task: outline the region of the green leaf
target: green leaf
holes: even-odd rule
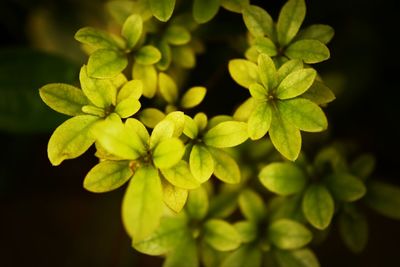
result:
[[[248,0],[221,0],[221,6],[227,10],[232,12],[241,13],[243,8],[244,7],[248,5],[250,1]]]
[[[288,99],[293,98],[300,95],[310,88],[313,83],[316,76],[316,71],[312,69],[302,69],[291,73],[282,80],[277,89],[276,94],[279,99]]]
[[[133,118],[130,118],[125,121],[125,128],[129,131],[136,133],[139,138],[144,146],[148,146],[147,145],[149,141],[149,134],[145,126],[138,120]]]
[[[202,131],[207,127],[208,123],[208,119],[206,114],[202,112],[198,112],[193,118],[197,126],[199,131]]]
[[[174,127],[175,127],[173,122],[168,120],[163,120],[157,124],[153,130],[150,139],[150,148],[153,149],[162,141],[168,139],[172,137],[174,132]]]
[[[271,242],[276,246],[281,249],[288,250],[301,248],[310,242],[312,238],[312,234],[306,227],[299,223],[291,220],[285,219],[281,219],[276,221],[275,221],[269,226],[268,231],[268,235]]]
[[[117,104],[114,111],[115,112],[122,118],[126,118],[130,117],[139,111],[141,107],[141,105],[139,101],[133,98],[128,98],[130,99],[126,99]]]
[[[322,230],[328,227],[331,222],[334,212],[334,201],[330,193],[325,186],[315,184],[308,187],[304,195],[302,203],[302,209],[304,214],[306,218],[312,225],[318,229]]]
[[[309,100],[301,98],[296,98],[283,101],[278,101],[278,107],[283,117],[293,124],[298,128],[303,131],[312,132],[319,132],[327,129],[328,125],[327,119],[324,113],[320,107],[314,103]]]
[[[118,92],[117,97],[117,103],[118,103],[126,99],[133,98],[137,100],[141,97],[143,90],[143,83],[139,80],[131,80],[128,82],[126,82]]]
[[[172,15],[175,5],[175,0],[149,0],[152,13],[157,19],[163,22],[165,22],[169,20]]]
[[[254,108],[256,101],[254,98],[250,97],[237,108],[233,115],[233,118],[238,121],[244,121],[244,122],[248,121],[249,118]]]
[[[61,113],[72,116],[83,115],[81,110],[83,106],[89,104],[88,98],[84,95],[83,91],[73,86],[66,84],[56,83],[52,83],[44,86],[39,89],[39,93],[42,100],[50,107],[54,110]]]
[[[272,60],[267,54],[260,54],[258,58],[258,65],[259,75],[262,82],[265,88],[269,91],[271,91],[276,87],[277,83],[277,73],[274,62]]]
[[[252,47],[254,47],[259,53],[263,53],[271,57],[276,56],[278,53],[277,49],[275,45],[271,39],[266,37],[260,36],[255,39],[253,44]]]
[[[136,62],[135,62],[133,66],[132,76],[135,79],[141,80],[143,83],[143,96],[150,98],[154,97],[155,94],[157,89],[157,72],[154,66],[155,65],[143,65]]]
[[[281,267],[320,267],[320,265],[317,258],[313,252],[309,249],[298,249],[296,250],[285,251],[283,250],[276,250],[274,251],[274,255],[277,261]]]
[[[141,111],[139,115],[140,120],[148,127],[150,128],[154,128],[157,124],[165,118],[165,114],[159,110],[155,108],[146,108]]]
[[[189,89],[182,97],[180,105],[185,109],[189,109],[194,107],[200,104],[203,100],[206,94],[206,88],[201,86],[197,86]]]
[[[129,161],[102,161],[91,169],[85,178],[83,185],[85,189],[92,192],[99,193],[111,191],[120,187],[132,177],[133,173],[129,165]]]
[[[268,93],[267,89],[263,86],[257,83],[253,83],[249,88],[250,95],[257,100],[258,104],[264,104],[266,103],[263,103],[267,101]]]
[[[177,187],[168,182],[164,180],[163,181],[162,185],[163,189],[163,200],[166,205],[172,210],[177,213],[179,213],[183,208],[186,203],[188,195],[188,190]]]
[[[185,116],[185,121],[183,133],[188,137],[191,139],[195,139],[197,137],[198,133],[198,128],[196,122],[190,117],[186,115]]]
[[[290,43],[295,36],[298,32],[303,21],[306,13],[306,6],[304,0],[289,0],[282,8],[278,18],[277,27],[277,32],[279,43],[283,47]]]
[[[334,35],[334,29],[330,26],[328,25],[316,24],[310,26],[299,32],[299,33],[296,38],[296,39],[301,40],[309,39],[313,40],[317,40],[325,44],[329,43],[333,37]]]
[[[243,87],[248,88],[253,84],[258,82],[259,80],[259,74],[257,65],[247,60],[241,59],[234,59],[229,61],[229,66],[228,64],[229,72],[234,81]]]
[[[263,199],[255,192],[249,189],[245,189],[240,195],[239,198],[239,204],[240,210],[246,219],[250,221],[257,223],[262,222],[266,216],[266,208]]]
[[[209,129],[214,127],[223,122],[232,121],[232,117],[227,115],[217,115],[213,117],[209,120],[207,127]]]
[[[212,157],[210,153],[206,147],[198,144],[195,144],[192,149],[190,155],[190,170],[194,177],[201,183],[203,183],[209,179],[214,171],[214,162]]]
[[[160,72],[159,75],[159,88],[161,96],[170,104],[174,104],[177,100],[178,96],[178,89],[176,84],[174,80],[168,75],[164,73]]]
[[[185,44],[187,45],[175,46],[171,47],[172,56],[172,60],[180,67],[189,69],[194,67],[196,63],[196,57],[195,52],[193,48],[190,44]]]
[[[284,118],[282,116],[278,111],[274,111],[272,118],[271,126],[269,130],[269,135],[272,142],[275,148],[286,158],[292,161],[296,160],[300,152],[301,148],[301,137],[299,129],[292,124]]]
[[[231,121],[227,121],[221,123],[207,131],[204,136],[203,140],[206,145],[221,148],[231,147],[236,146],[244,142],[248,139],[247,124],[242,122]]]
[[[188,199],[186,207],[189,217],[198,220],[204,219],[207,214],[209,206],[208,197],[207,192],[204,187],[200,186],[200,187],[194,190],[191,190],[189,193]]]
[[[164,71],[168,69],[171,63],[172,59],[172,52],[170,46],[166,41],[162,40],[158,42],[157,47],[161,54],[161,58],[160,60],[156,65],[159,70]]]
[[[349,202],[355,201],[363,197],[367,191],[365,186],[362,181],[358,178],[351,175],[347,173],[335,173],[325,178],[325,181],[333,196],[337,199],[342,201]]]
[[[190,189],[188,190],[199,188],[200,184],[192,175],[189,169],[188,164],[186,161],[182,160],[177,163],[177,164],[170,168],[166,169],[162,169],[161,171],[166,180],[173,185],[183,189]]]
[[[144,240],[147,238],[158,228],[163,209],[163,195],[161,182],[156,169],[150,166],[142,166],[137,170],[130,183],[124,196],[122,206],[122,217],[124,226],[129,235],[133,238],[133,242],[136,243]]]
[[[375,168],[376,164],[376,161],[374,156],[370,154],[363,154],[354,160],[351,165],[351,173],[355,174],[356,176],[361,178],[364,179],[368,178],[373,172]]]
[[[363,251],[367,244],[368,240],[368,223],[366,217],[352,206],[346,206],[346,208],[340,213],[339,218],[339,232],[342,239],[347,248],[351,250],[354,253],[359,253]]]
[[[176,138],[165,139],[160,141],[155,147],[152,155],[154,163],[157,168],[163,169],[167,169],[172,167],[178,163],[181,159],[183,155],[185,150],[182,141]]]
[[[135,132],[131,130],[129,126],[127,127],[120,122],[108,120],[100,122],[93,127],[92,126],[91,132],[92,134],[105,150],[113,155],[120,157],[122,159],[128,159],[133,160],[138,158],[146,152],[147,150],[139,135]]]
[[[126,67],[128,65],[128,61],[125,55],[118,51],[110,49],[98,49],[90,55],[87,67],[87,71],[88,75],[94,78],[104,79],[105,78],[111,78],[116,76],[122,72]]]
[[[187,223],[186,218],[178,217],[163,217],[158,228],[149,236],[142,240],[133,242],[133,247],[140,252],[149,255],[153,255],[153,256],[165,254],[176,246],[180,241],[183,237],[184,239],[187,234],[186,223]]]
[[[258,225],[253,222],[249,221],[239,221],[234,224],[234,226],[237,231],[238,232],[243,243],[249,243],[255,241],[257,238],[259,233],[258,232]]]
[[[304,93],[302,94],[302,98],[305,98],[310,100],[316,104],[321,105],[329,103],[335,100],[335,96],[333,92],[323,83],[319,81],[315,80],[311,87]]]
[[[264,167],[259,174],[259,178],[262,184],[270,191],[280,195],[285,196],[293,194],[298,193],[303,190],[306,184],[307,179],[303,171],[298,167],[294,164],[289,162],[275,162],[277,163],[272,163]]]
[[[155,64],[160,61],[160,60],[162,56],[160,51],[155,47],[151,45],[145,45],[147,46],[142,46],[135,54],[135,61],[140,64],[145,65],[151,65]]]
[[[181,266],[182,264],[186,267],[199,267],[199,261],[197,249],[196,241],[191,235],[187,234],[180,239],[178,243],[173,250],[168,253],[165,261],[162,267],[174,267]]]
[[[242,246],[241,246],[236,250],[228,255],[223,262],[221,266],[222,267],[260,267],[262,263],[262,253],[260,249],[256,246],[252,244],[247,244]]]
[[[166,116],[164,120],[167,120],[173,123],[174,124],[174,128],[173,137],[180,137],[182,134],[184,129],[185,123],[185,116],[183,112],[181,111],[173,111],[166,115]]]
[[[217,178],[226,183],[231,184],[236,184],[240,182],[241,175],[240,170],[236,162],[229,154],[222,150],[210,147],[209,150],[213,158],[214,162],[214,174]]]
[[[275,34],[274,23],[270,15],[262,8],[254,5],[250,5],[243,9],[243,19],[245,24],[247,28],[253,36],[257,37],[262,36],[267,36],[274,39]]]
[[[238,248],[241,242],[241,238],[238,232],[233,226],[226,222],[222,220],[215,219],[211,219],[206,222],[204,226],[204,240],[211,246],[216,249],[220,251],[230,251]]]
[[[267,103],[260,103],[255,107],[250,116],[248,122],[248,129],[249,137],[253,140],[257,140],[263,137],[268,131],[270,127],[271,123],[272,115],[272,111],[270,105]]]
[[[186,44],[190,41],[191,37],[190,33],[187,29],[182,26],[176,25],[172,25],[167,28],[167,29],[164,34],[164,38],[167,43],[174,45],[182,45]]]
[[[299,59],[304,61],[304,62],[309,64],[318,63],[329,59],[330,55],[329,49],[321,42],[317,40],[300,40],[293,43],[285,50],[285,54],[291,59]]]
[[[193,16],[196,22],[201,23],[205,23],[211,20],[217,13],[219,9],[220,1],[221,0],[194,0],[193,7]]]
[[[140,15],[136,14],[133,14],[127,18],[123,25],[121,34],[127,41],[127,46],[129,49],[133,49],[138,42],[142,34],[143,28],[143,21]]]
[[[232,191],[222,192],[214,196],[210,201],[210,206],[208,216],[210,218],[224,218],[230,216],[237,208],[238,197],[239,193],[235,190],[236,191]]]
[[[290,73],[303,69],[303,62],[300,60],[289,60],[280,67],[277,72],[278,78],[278,84],[280,84],[284,78],[286,78]]]
[[[393,219],[400,220],[400,188],[395,186],[380,182],[373,181],[368,183],[368,189],[367,194],[365,198],[366,204],[371,208],[377,212],[385,216]]]
[[[113,104],[115,104],[116,100],[116,96],[117,94],[116,89],[113,85],[110,80],[92,78],[88,76],[88,74],[86,66],[82,66],[79,77],[83,92],[90,101],[95,105],[101,108],[106,108]]]
[[[50,138],[48,145],[48,156],[51,163],[55,166],[60,165],[62,161],[68,159],[72,159],[80,156],[93,144],[95,140],[89,135],[89,131],[92,127],[100,118],[94,116],[88,115],[80,115],[67,120],[63,123],[55,130]]]
[[[90,27],[86,27],[79,29],[76,33],[74,37],[76,40],[84,44],[90,45],[97,48],[115,49],[119,49],[120,45],[115,41],[109,33]]]

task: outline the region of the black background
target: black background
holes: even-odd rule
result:
[[[91,151],[78,159],[64,162],[60,167],[52,167],[47,159],[46,148],[50,133],[30,134],[17,134],[0,130],[1,153],[0,164],[0,266],[159,266],[159,260],[138,254],[134,252],[120,222],[120,205],[123,189],[98,195],[87,192],[82,188],[83,177],[95,162]],[[377,168],[374,175],[377,179],[399,185],[398,168],[400,145],[400,133],[398,103],[400,89],[398,83],[399,60],[398,45],[398,12],[394,0],[380,1],[344,0],[326,1],[307,1],[308,10],[305,25],[317,23],[329,24],[335,28],[336,34],[330,45],[331,59],[317,66],[328,77],[340,77],[331,83],[337,86],[337,100],[328,107],[327,112],[330,124],[330,133],[333,139],[354,143],[360,152],[371,152],[377,156]],[[352,254],[344,248],[335,230],[324,246],[316,248],[322,267],[339,266],[397,266],[400,226],[398,222],[367,212],[370,223],[370,241],[364,252],[359,255]],[[203,106],[210,114],[230,113],[236,104],[246,98],[246,92],[232,82],[226,70],[226,60],[238,55],[216,38],[209,42],[208,53],[214,54],[212,62],[205,56],[199,57],[193,83],[205,81],[210,90]],[[13,47],[26,47],[31,45],[27,32],[30,13],[39,7],[50,7],[64,16],[59,18],[71,23],[71,36],[82,25],[74,12],[79,1],[26,1],[0,0],[0,21],[1,49]],[[215,25],[231,25],[226,34],[233,34],[244,29],[236,24],[239,17],[220,10],[220,16]],[[284,1],[269,0],[252,2],[263,6],[275,17]],[[216,36],[220,28],[215,27]],[[212,76],[216,71],[220,74]]]

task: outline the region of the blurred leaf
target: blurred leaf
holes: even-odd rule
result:
[[[202,185],[198,188],[190,191],[189,194],[186,207],[188,213],[190,217],[194,219],[199,220],[203,219],[207,214],[209,207],[208,196],[206,191],[204,187]]]
[[[236,249],[240,245],[241,241],[240,235],[234,227],[225,221],[216,219],[212,219],[207,221],[204,226],[204,238],[207,243],[214,248],[220,251],[228,251]]]
[[[220,1],[221,0],[194,0],[193,9],[193,16],[197,23],[205,23],[211,20],[217,13],[219,9]]]
[[[262,253],[260,249],[256,245],[252,244],[247,244],[240,247],[236,250],[228,255],[228,256],[223,262],[221,266],[222,267],[260,267],[262,262]]]
[[[377,212],[387,217],[394,219],[400,220],[400,188],[392,185],[381,182],[372,181],[368,183],[367,196],[366,194],[365,200],[368,206]]]
[[[170,25],[172,26],[168,27],[165,33],[164,38],[167,43],[174,45],[181,45],[185,44],[189,42],[191,38],[190,32],[185,28],[182,26],[174,25]]]
[[[241,175],[239,167],[235,160],[226,152],[221,149],[214,148],[210,147],[209,150],[213,158],[214,162],[214,175],[223,182],[231,184],[235,184],[240,182]]]
[[[122,31],[122,35],[127,41],[127,45],[129,49],[133,49],[138,42],[142,34],[143,27],[143,23],[142,19],[140,15],[134,14],[127,18],[123,26]]]
[[[259,223],[263,221],[263,220],[266,216],[266,208],[263,199],[255,192],[249,189],[246,189],[240,194],[239,199],[239,206],[242,213],[247,220],[252,221],[252,223]]]
[[[308,27],[303,30],[300,31],[296,38],[296,39],[300,40],[309,39],[317,40],[325,44],[329,43],[332,38],[333,38],[334,34],[334,30],[331,26],[327,25],[320,24],[316,24]]]
[[[221,0],[221,6],[226,9],[232,12],[241,13],[243,8],[244,7],[249,4],[250,1],[248,0]]]
[[[368,240],[368,223],[366,217],[361,213],[353,206],[347,205],[339,215],[339,232],[342,239],[348,249],[355,253],[359,253],[363,251],[367,244]]]
[[[154,16],[159,20],[163,22],[165,22],[169,20],[174,10],[175,4],[175,0],[149,0],[151,10]]]
[[[280,250],[276,250],[274,251],[274,255],[280,267],[320,267],[320,265],[317,258],[313,252],[309,249],[300,249],[296,250],[286,251]]]
[[[302,203],[302,209],[305,216],[308,221],[316,228],[321,230],[327,228],[331,222],[335,209],[334,205],[334,201],[330,193],[325,186],[321,185],[310,185],[307,189],[304,195]]]
[[[358,178],[346,173],[337,173],[327,176],[325,181],[328,187],[332,193],[335,198],[342,201],[349,202],[355,201],[363,197],[366,192],[366,188],[362,181]]]
[[[291,220],[285,219],[281,219],[274,222],[269,226],[268,231],[268,235],[271,242],[276,246],[281,249],[287,250],[300,248],[309,243],[312,239],[312,235],[310,231],[306,227],[299,223]]]
[[[190,169],[193,175],[198,181],[202,183],[208,180],[211,176],[214,171],[214,161],[211,154],[205,146],[199,144],[195,144],[192,149],[190,155],[189,161],[190,163]]]
[[[147,46],[142,46],[135,54],[135,59],[137,63],[144,65],[151,65],[155,64],[160,60],[162,56],[160,51],[155,47],[151,45],[145,45]]]

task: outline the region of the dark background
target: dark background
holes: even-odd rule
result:
[[[158,259],[142,256],[134,252],[120,222],[120,205],[123,189],[109,193],[96,195],[85,191],[82,187],[83,177],[95,162],[91,151],[79,159],[67,161],[58,167],[52,167],[47,159],[46,146],[52,129],[65,119],[51,111],[41,103],[37,93],[39,87],[50,82],[64,82],[75,83],[79,67],[85,60],[73,38],[74,32],[81,27],[88,25],[101,27],[104,16],[99,1],[0,0],[0,149],[0,266],[158,266]],[[305,24],[320,23],[329,24],[335,28],[336,34],[330,45],[332,59],[317,66],[336,94],[338,99],[327,108],[330,125],[329,132],[333,139],[349,142],[360,152],[371,152],[377,156],[377,168],[374,175],[377,179],[399,185],[398,168],[398,152],[400,148],[400,136],[398,102],[400,91],[398,84],[398,11],[395,7],[396,0],[379,1],[345,0],[325,1],[314,0],[307,1],[308,9]],[[244,29],[240,24],[240,17],[220,10],[221,17],[215,21],[214,37],[209,40],[208,53],[212,53],[213,62],[208,61],[210,57],[200,56],[192,82],[207,84],[210,91],[202,107],[211,114],[230,113],[235,105],[246,97],[246,93],[232,82],[226,70],[226,62],[230,58],[239,56],[222,41],[221,34],[233,35]],[[400,223],[368,212],[370,223],[370,241],[364,252],[359,255],[352,254],[345,249],[335,231],[324,245],[316,250],[323,267],[336,266],[396,266],[400,231]],[[264,6],[275,18],[283,1],[270,1],[251,2]]]

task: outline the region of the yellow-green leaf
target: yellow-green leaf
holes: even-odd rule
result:
[[[157,72],[154,66],[155,65],[143,65],[136,62],[135,62],[133,66],[132,75],[134,79],[142,80],[143,84],[143,96],[148,97],[146,98],[151,98],[155,95],[157,88]]]
[[[90,27],[86,27],[79,29],[76,33],[74,37],[76,40],[84,44],[93,46],[94,47],[99,48],[103,48],[116,49],[120,48],[118,43],[116,41],[109,33]]]
[[[151,10],[154,16],[159,20],[163,22],[165,22],[169,20],[172,15],[175,5],[175,0],[149,0]]]
[[[141,111],[139,115],[139,119],[148,127],[150,128],[154,128],[157,124],[165,118],[165,114],[159,110],[155,108],[146,108]]]
[[[184,27],[183,26],[175,25],[170,25],[165,32],[164,37],[165,41],[173,45],[183,45],[189,42],[191,38],[190,32]]]
[[[161,96],[170,104],[174,104],[176,102],[178,95],[178,89],[176,84],[174,80],[168,75],[164,73],[160,72],[158,77],[159,81],[159,88]]]
[[[142,34],[143,28],[143,21],[140,15],[136,14],[132,14],[134,15],[129,16],[124,23],[122,29],[122,35],[127,41],[127,45],[129,49],[131,49],[135,47],[135,46],[138,42]]]
[[[194,107],[200,104],[203,100],[206,94],[206,90],[207,91],[205,87],[197,86],[189,89],[182,97],[180,105],[183,107],[181,108],[189,109]]]
[[[189,190],[198,188],[201,184],[195,179],[191,173],[187,162],[183,160],[182,160],[177,163],[177,164],[170,168],[166,169],[161,169],[161,171],[166,180],[173,185],[180,188],[185,189],[189,189]]]
[[[276,94],[279,99],[288,99],[293,98],[300,95],[309,89],[313,83],[316,76],[316,71],[313,69],[302,69],[293,72],[286,76],[279,85],[276,91]]]
[[[241,243],[241,238],[238,232],[233,226],[226,222],[222,220],[215,219],[211,219],[206,222],[204,226],[204,240],[211,246],[216,249],[220,251],[230,251],[238,248]]]
[[[116,50],[108,49],[98,49],[90,55],[88,62],[87,69],[88,75],[95,78],[103,79],[108,78],[112,78],[116,76],[122,72],[126,67],[128,65],[128,61],[125,55],[121,52]]]
[[[269,226],[268,231],[269,240],[276,246],[281,249],[286,250],[297,249],[302,247],[310,242],[312,238],[312,233],[304,226],[298,222],[287,219],[280,219],[275,221]]]
[[[236,184],[240,182],[241,176],[239,167],[236,162],[229,154],[222,150],[210,147],[209,150],[213,158],[214,162],[214,174],[217,178],[226,183],[232,184]]]
[[[217,13],[219,9],[220,1],[221,0],[194,0],[193,7],[193,16],[197,23],[205,23],[211,20]]]
[[[155,47],[151,45],[147,45],[142,47],[135,53],[135,60],[138,64],[147,65],[151,65],[155,64],[160,61],[160,60],[162,56],[160,51]]]
[[[203,219],[207,214],[209,206],[208,197],[207,192],[203,186],[201,186],[198,188],[190,191],[189,194],[187,203],[186,207],[189,217],[194,219],[199,220]]]
[[[179,213],[183,208],[186,203],[188,195],[188,190],[177,187],[173,185],[167,181],[163,180],[162,187],[163,185],[163,200],[166,205],[172,210],[177,213]]]
[[[251,33],[253,35],[257,37],[260,36],[267,36],[273,39],[275,34],[274,23],[270,15],[263,8],[253,5],[249,5],[243,9],[243,19],[247,28]]]
[[[260,80],[261,80],[264,86],[268,91],[272,91],[277,85],[277,73],[274,62],[272,60],[267,54],[260,54],[258,58],[258,67]]]
[[[170,139],[160,140],[155,147],[152,155],[154,163],[157,168],[164,169],[170,168],[177,164],[181,159],[183,155],[185,150],[182,141],[176,138],[168,138]]]
[[[299,33],[296,38],[296,39],[301,40],[306,40],[304,39],[313,40],[317,40],[325,44],[329,43],[333,37],[334,35],[334,30],[331,26],[327,25],[319,24],[315,24],[310,26],[299,32]]]
[[[212,157],[210,153],[206,147],[198,144],[195,144],[192,149],[190,155],[190,170],[194,177],[201,183],[202,183],[208,180],[211,176],[214,170],[214,162]]]
[[[330,193],[324,185],[319,185],[315,184],[308,187],[304,195],[302,202],[302,209],[304,214],[309,223],[318,229],[322,230],[328,227],[331,222],[335,209],[334,205],[334,201]]]
[[[246,189],[240,194],[239,199],[239,204],[240,210],[246,219],[256,224],[262,222],[263,220],[266,216],[266,207],[263,200],[257,193],[250,189]]]
[[[293,43],[285,50],[285,54],[291,59],[298,59],[302,60],[306,63],[311,64],[318,63],[329,59],[330,55],[329,49],[321,42],[317,40],[300,40]]]
[[[305,17],[306,11],[306,6],[304,0],[289,0],[281,9],[277,23],[277,34],[280,45],[283,47],[291,42],[298,32],[303,21]]]
[[[206,145],[216,147],[223,148],[236,146],[244,142],[248,139],[247,124],[242,122],[232,121],[228,121],[217,124],[219,125],[212,128],[206,132],[203,139]]]
[[[257,140],[263,137],[268,131],[270,127],[272,118],[272,113],[271,106],[267,103],[259,103],[254,109],[251,113],[251,114],[248,121],[248,129],[249,137],[253,140]]]
[[[229,61],[229,65],[228,66],[229,72],[234,81],[243,87],[248,88],[251,86],[249,85],[256,83],[260,81],[258,69],[257,65],[252,62],[249,61],[244,59],[234,59]]]

